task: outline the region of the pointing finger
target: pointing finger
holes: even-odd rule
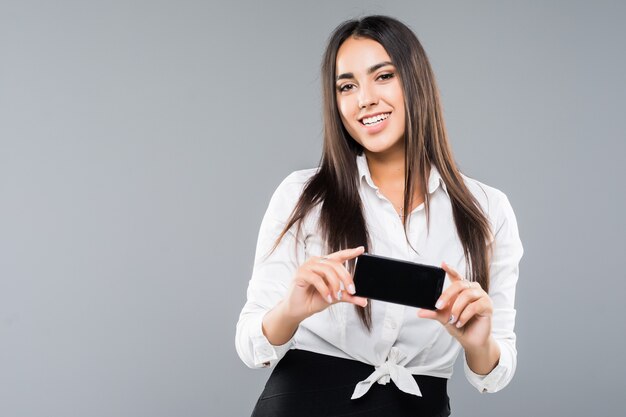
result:
[[[358,246],[360,247],[341,250],[330,254],[325,257],[327,258],[335,260],[343,263],[348,260],[352,259],[360,255],[364,252],[364,246]]]
[[[462,278],[459,273],[452,268],[446,263],[442,261],[442,267],[446,272],[450,278],[452,282],[460,280],[463,280],[463,276]]]

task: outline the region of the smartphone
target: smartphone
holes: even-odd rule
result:
[[[356,258],[355,272],[353,278],[357,296],[415,307],[435,310],[435,304],[442,292],[446,271],[439,267],[364,253]]]

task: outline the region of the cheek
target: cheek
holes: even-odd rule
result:
[[[337,104],[341,118],[345,121],[349,116],[349,108],[348,103],[344,100],[339,100],[338,99]]]
[[[405,111],[404,106],[401,106],[397,112],[398,120],[402,125],[403,127],[405,123]]]
[[[351,121],[355,119],[351,112],[351,108],[349,103],[345,100],[337,103],[340,116],[345,128],[349,130],[352,130]]]
[[[404,125],[405,121],[405,109],[403,97],[402,93],[399,93],[395,100],[396,103],[395,108],[398,118],[402,125]]]

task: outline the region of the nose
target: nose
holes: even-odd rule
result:
[[[378,103],[378,96],[375,90],[365,83],[361,86],[358,97],[358,102],[359,108],[366,108],[369,106],[374,105]]]

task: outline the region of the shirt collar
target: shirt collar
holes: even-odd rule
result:
[[[371,176],[365,153],[361,153],[363,154],[357,156],[357,165],[359,174],[359,178],[361,181],[364,177],[369,186],[375,189],[379,189],[374,183]],[[430,171],[428,183],[428,190],[429,194],[434,193],[437,188],[441,185],[442,189],[447,193],[447,189],[442,177],[437,169],[434,164],[430,164]]]

